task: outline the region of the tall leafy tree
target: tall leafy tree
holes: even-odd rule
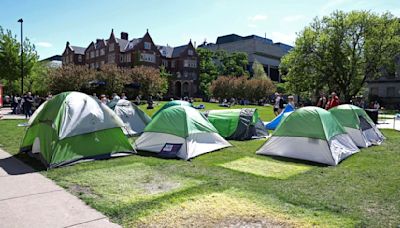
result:
[[[354,11],[347,13],[341,11],[337,11],[321,19],[317,18],[299,34],[296,40],[294,49],[282,59],[280,67],[281,72],[287,82],[288,91],[300,94],[317,95],[319,91],[335,91],[341,95],[341,97],[347,101],[359,92],[367,80],[376,78],[384,74],[393,74],[395,58],[400,52],[400,26],[399,19],[388,13],[380,15],[364,11]]]
[[[267,79],[268,77],[264,69],[263,65],[256,60],[255,60],[252,65],[253,73],[253,78],[256,79]]]
[[[198,48],[197,53],[199,57],[199,87],[203,94],[208,97],[210,94],[209,88],[213,80],[214,80],[218,77],[219,73],[217,67],[217,66],[214,61],[214,53],[211,51],[207,49],[202,48]]]
[[[21,75],[20,50],[21,44],[17,41],[16,36],[12,34],[11,30],[5,30],[0,26],[0,80],[6,80],[7,84],[15,89],[17,89],[12,85],[16,85],[15,81],[20,79]],[[24,77],[29,77],[32,73],[35,66],[38,62],[39,57],[37,53],[34,45],[26,38],[23,44]]]

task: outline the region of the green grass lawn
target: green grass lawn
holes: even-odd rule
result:
[[[200,226],[206,227],[249,226],[268,226],[279,225],[283,226],[362,227],[394,227],[400,225],[400,150],[400,134],[393,130],[383,130],[387,140],[381,145],[362,150],[334,167],[322,166],[306,162],[258,155],[254,153],[266,140],[257,140],[241,142],[231,140],[232,147],[200,156],[188,162],[180,160],[168,160],[134,155],[121,158],[83,163],[72,166],[54,169],[42,173],[85,201],[89,205],[109,216],[111,220],[126,227],[161,226],[173,227]],[[4,121],[0,122],[0,143],[4,149],[12,153],[16,153],[24,129],[16,126],[20,121]],[[273,116],[271,107],[258,107],[263,120],[269,121]],[[206,109],[218,109],[218,105],[206,103]]]

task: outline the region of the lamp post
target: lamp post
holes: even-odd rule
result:
[[[21,60],[21,96],[23,96],[23,86],[24,86],[23,82],[24,78],[23,61],[23,20],[22,18],[17,21],[20,23],[21,23],[21,58],[20,56]]]

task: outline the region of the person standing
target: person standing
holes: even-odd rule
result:
[[[288,96],[288,105],[290,105],[293,109],[294,111],[295,107],[294,96]]]
[[[126,100],[127,100],[127,97],[125,93],[121,93],[121,99]]]
[[[340,102],[339,98],[335,92],[332,92],[331,97],[331,98],[327,104],[327,108],[326,109],[328,110],[339,105],[340,103]]]
[[[321,108],[325,109],[327,103],[327,99],[324,93],[322,92],[321,92],[316,106]]]
[[[279,112],[280,107],[281,97],[279,93],[275,93],[275,102],[273,108],[274,106],[273,112],[274,110],[274,113],[276,116],[279,115],[280,111]]]
[[[28,92],[23,98],[23,108],[25,116],[26,119],[30,118],[32,114],[32,107],[34,100],[32,96],[31,92]]]

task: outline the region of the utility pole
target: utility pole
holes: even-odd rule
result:
[[[21,60],[21,96],[23,96],[23,94],[24,88],[23,90],[24,85],[23,80],[24,82],[24,71],[23,66],[24,68],[23,61],[23,47],[24,49],[23,44],[23,20],[22,18],[17,21],[20,23],[21,23],[21,58],[20,56]]]

